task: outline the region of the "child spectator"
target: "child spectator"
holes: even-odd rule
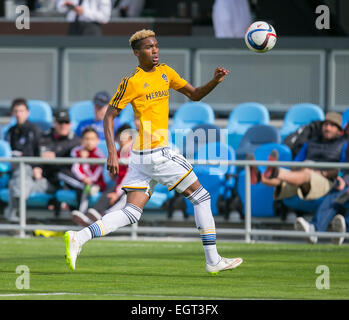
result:
[[[79,210],[72,211],[73,219],[76,223],[81,224],[79,213],[84,213],[87,211],[89,198],[100,190],[103,192],[106,186],[103,175],[104,166],[99,164],[75,163],[72,167],[73,178],[71,180],[70,185],[76,189],[77,193],[77,198],[79,202]],[[71,156],[77,158],[106,158],[103,153],[98,147],[99,140],[97,131],[93,128],[86,128],[82,134],[81,146],[76,147],[72,149]]]

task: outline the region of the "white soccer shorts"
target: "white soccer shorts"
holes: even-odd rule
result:
[[[165,185],[168,189],[170,191],[174,189],[181,194],[184,191],[197,180],[197,178],[190,163],[179,153],[167,147],[165,147],[142,151],[132,151],[129,161],[129,168],[124,180],[122,188],[126,191],[136,191],[134,190],[144,191],[150,197],[157,183]]]

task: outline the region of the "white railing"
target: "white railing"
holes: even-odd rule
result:
[[[233,165],[245,168],[245,222],[244,229],[239,229],[223,228],[217,229],[217,234],[226,235],[240,235],[244,236],[246,242],[251,242],[251,236],[272,236],[302,238],[312,236],[316,236],[320,238],[336,238],[340,237],[349,238],[349,233],[327,232],[316,232],[308,233],[297,231],[274,230],[252,229],[251,216],[251,199],[250,166],[296,167],[301,168],[326,168],[349,169],[349,163],[302,162],[282,161],[275,161],[271,162],[267,161],[235,160],[233,161],[221,160],[187,160],[195,165],[214,165],[229,166]],[[21,181],[20,188],[19,214],[20,218],[18,224],[0,224],[0,230],[14,230],[19,231],[19,237],[25,237],[25,231],[31,231],[42,228],[59,231],[60,230],[78,230],[82,227],[67,225],[30,225],[26,223],[25,175],[25,164],[49,164],[54,165],[79,163],[106,164],[106,159],[59,158],[51,159],[47,159],[31,157],[20,157],[16,158],[0,158],[0,162],[19,163]],[[139,233],[164,234],[178,234],[197,235],[197,228],[171,227],[153,227],[139,226],[135,224],[131,226],[119,229],[116,233],[125,233],[130,234],[132,239],[136,239]],[[126,164],[128,160],[120,159],[120,163]]]

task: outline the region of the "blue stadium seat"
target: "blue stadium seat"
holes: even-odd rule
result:
[[[211,106],[205,103],[201,102],[188,102],[180,106],[175,113],[172,119],[172,123],[169,129],[171,133],[171,141],[181,150],[181,146],[183,143],[183,139],[190,130],[197,125],[204,124],[214,124],[215,117],[214,112]]]
[[[9,199],[9,194],[8,183],[10,178],[11,164],[2,162],[0,164],[0,170],[1,174],[0,181],[0,200],[4,202],[4,203],[8,203]],[[49,200],[53,198],[53,195],[44,193],[34,193],[29,196],[26,202],[28,207],[47,207]],[[11,150],[10,146],[6,141],[0,140],[0,157],[11,157]]]
[[[164,186],[160,184],[157,184],[154,189],[154,191],[149,200],[145,206],[145,209],[160,209],[166,201],[174,196],[175,192],[174,190],[170,191]]]
[[[54,198],[54,195],[52,194],[37,192],[38,193],[34,193],[30,194],[30,195],[26,201],[27,207],[32,207],[45,208],[47,207],[50,200]],[[8,203],[9,199],[9,189],[7,188],[3,188],[5,189],[0,189],[0,200],[4,202],[4,203]]]
[[[255,185],[251,185],[251,212],[252,216],[259,217],[271,217],[275,215],[273,204],[274,203],[273,194],[275,188],[269,187],[261,183]],[[289,147],[278,143],[269,143],[260,146],[256,149],[254,153],[256,160],[262,161],[267,160],[269,155],[273,149],[277,149],[279,153],[279,161],[292,161],[292,153]],[[242,204],[242,212],[244,215],[245,197],[245,170],[239,172],[237,186],[238,194],[241,200]],[[266,168],[259,166],[258,168],[262,174]]]
[[[0,162],[0,188],[7,188],[7,186],[9,181],[11,168],[11,164],[6,162]],[[11,148],[8,142],[3,140],[0,140],[0,157],[7,158],[13,157],[12,156],[11,151]]]
[[[239,160],[245,160],[247,155],[248,154],[253,154],[257,148],[261,145],[268,143],[281,143],[281,140],[279,132],[275,127],[268,125],[256,125],[249,128],[243,137],[241,141],[239,146],[236,151],[236,158]]]
[[[38,100],[29,100],[27,101],[30,112],[30,114],[28,120],[40,124],[41,122],[50,125],[50,128],[52,125],[53,117],[52,113],[52,109],[50,105],[47,102]]]
[[[57,201],[60,202],[64,202],[68,204],[70,208],[78,208],[78,203],[76,199],[76,190],[62,189],[56,192],[55,196]],[[101,191],[90,197],[89,204],[91,206],[96,203],[101,195]]]
[[[300,127],[304,125],[309,124],[310,122],[319,120],[321,121],[325,119],[324,111],[317,105],[309,103],[300,103],[292,106],[287,112],[284,118],[284,122],[280,130],[280,133],[282,141],[290,134],[296,131]]]
[[[283,199],[282,201],[285,206],[294,210],[299,211],[305,213],[311,213],[315,212],[323,200],[324,200],[325,196],[315,200],[305,200],[301,199],[297,196],[293,196],[293,197]]]
[[[348,108],[343,112],[342,117],[342,126],[344,129],[346,125],[347,125],[349,121],[349,108]]]
[[[108,154],[107,144],[106,146],[106,141],[104,140],[100,140],[98,144],[98,148],[102,151],[105,156],[106,158]]]
[[[93,119],[95,118],[94,105],[92,101],[90,100],[85,100],[87,101],[83,101],[77,102],[71,105],[68,110],[71,122],[72,127],[71,131],[75,131],[78,125],[81,121],[89,119]]]
[[[44,131],[50,129],[53,125],[53,121],[52,108],[47,102],[39,100],[27,100],[28,107],[30,112],[28,120],[34,123],[40,127]],[[10,127],[16,124],[16,120],[13,115],[10,120],[10,123],[2,128],[2,134],[4,138]]]
[[[194,165],[194,170],[202,186],[210,193],[211,199],[211,207],[213,215],[219,215],[217,203],[220,196],[223,195],[226,190],[228,183],[230,188],[234,188],[235,180],[233,176],[235,173],[235,166],[219,165]],[[213,142],[201,146],[198,151],[194,156],[195,159],[208,160],[235,160],[235,152],[231,147],[224,143],[217,143]],[[189,200],[185,199],[186,207],[186,213],[193,216],[194,212],[193,206]],[[231,175],[229,179],[226,179],[227,175]]]
[[[269,111],[265,106],[259,103],[253,102],[247,102],[238,105],[234,109],[229,115],[227,127],[228,131],[228,144],[236,150],[240,143],[242,138],[249,128],[255,125],[268,125],[270,121]]]

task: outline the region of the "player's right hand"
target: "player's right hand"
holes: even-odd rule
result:
[[[117,153],[108,153],[107,164],[107,170],[113,175],[118,175],[119,173],[119,165],[118,160]]]
[[[229,70],[226,69],[222,67],[219,67],[218,69],[217,67],[214,73],[214,79],[219,83],[223,81],[225,77],[225,76],[229,74]]]

